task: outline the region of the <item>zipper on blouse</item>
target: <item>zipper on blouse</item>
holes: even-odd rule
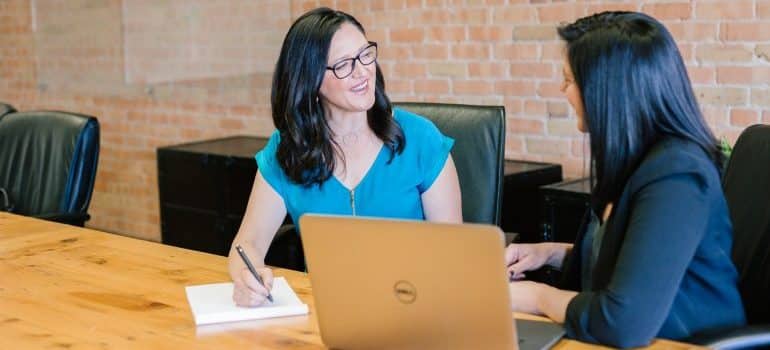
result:
[[[350,204],[352,212],[352,216],[356,216],[355,199],[355,189],[352,189],[348,192],[350,192]]]

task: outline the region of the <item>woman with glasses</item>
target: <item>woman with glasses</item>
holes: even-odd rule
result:
[[[244,218],[229,255],[229,268],[235,286],[233,298],[239,306],[256,306],[262,304],[268,295],[272,280],[272,272],[262,264],[268,248],[287,212],[296,224],[301,214],[312,213],[414,219],[458,223],[462,221],[460,191],[454,163],[449,153],[454,141],[445,136],[427,119],[400,109],[393,109],[385,91],[383,76],[377,63],[378,45],[367,40],[362,25],[349,14],[324,7],[306,12],[294,22],[286,35],[274,73],[271,102],[273,119],[276,129],[265,148],[256,155],[258,170]],[[266,288],[253,277],[235,249],[238,244],[258,263],[256,269]]]
[[[632,12],[605,12],[580,19],[559,29],[558,33],[566,43],[562,91],[576,112],[579,130],[589,134],[594,181],[591,212],[574,245],[558,243],[512,244],[507,248],[506,258],[512,278],[517,279],[527,271],[546,265],[563,267],[563,290],[530,281],[511,282],[510,293],[514,310],[543,314],[564,324],[568,337],[618,347],[646,346],[654,338],[685,339],[700,332],[737,327],[746,323],[737,284],[738,275],[731,259],[732,227],[720,180],[720,171],[723,157],[718,143],[702,117],[677,45],[666,28],[658,21],[644,14]]]

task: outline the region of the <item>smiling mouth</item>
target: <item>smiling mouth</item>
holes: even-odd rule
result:
[[[355,93],[360,93],[364,91],[368,88],[369,79],[367,79],[365,80],[359,84],[356,85],[351,88],[351,91]]]

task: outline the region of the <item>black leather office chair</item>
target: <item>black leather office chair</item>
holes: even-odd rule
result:
[[[99,152],[99,125],[96,118],[89,116],[72,113],[51,111],[31,111],[9,114],[0,119],[0,188],[4,188],[10,197],[14,213],[81,226],[90,218],[87,212],[94,184]]]
[[[744,130],[737,140],[723,177],[723,186],[733,224],[734,238],[732,258],[739,272],[739,286],[749,326],[743,328],[728,330],[717,330],[692,338],[692,342],[713,348],[722,349],[770,348],[770,125],[754,125]]]
[[[16,112],[16,110],[12,105],[0,102],[0,118],[5,115],[8,114],[15,112]]]
[[[462,194],[463,218],[464,222],[482,223],[499,225],[501,212],[504,155],[505,145],[505,111],[503,106],[484,106],[436,103],[408,102],[397,102],[393,105],[431,119],[441,132],[455,140],[455,144],[451,152],[458,174]]]

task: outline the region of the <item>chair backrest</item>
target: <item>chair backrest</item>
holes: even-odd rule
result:
[[[749,324],[770,323],[770,125],[755,125],[745,129],[739,137],[734,147],[723,178],[724,190],[734,228],[733,258],[739,273],[739,286]]]
[[[0,118],[5,115],[11,113],[16,112],[16,110],[12,105],[0,102]]]
[[[37,215],[55,213],[87,213],[95,178],[99,149],[99,125],[97,119],[93,117],[74,113],[51,111],[29,111],[9,114],[0,119],[0,186],[7,190],[15,205],[14,211],[23,215]]]
[[[485,223],[495,225],[500,225],[505,137],[505,111],[503,106],[483,106],[435,103],[405,102],[396,102],[393,107],[399,107],[430,119],[444,134],[454,139],[455,144],[451,152],[458,174],[462,194],[463,218],[465,222]]]

